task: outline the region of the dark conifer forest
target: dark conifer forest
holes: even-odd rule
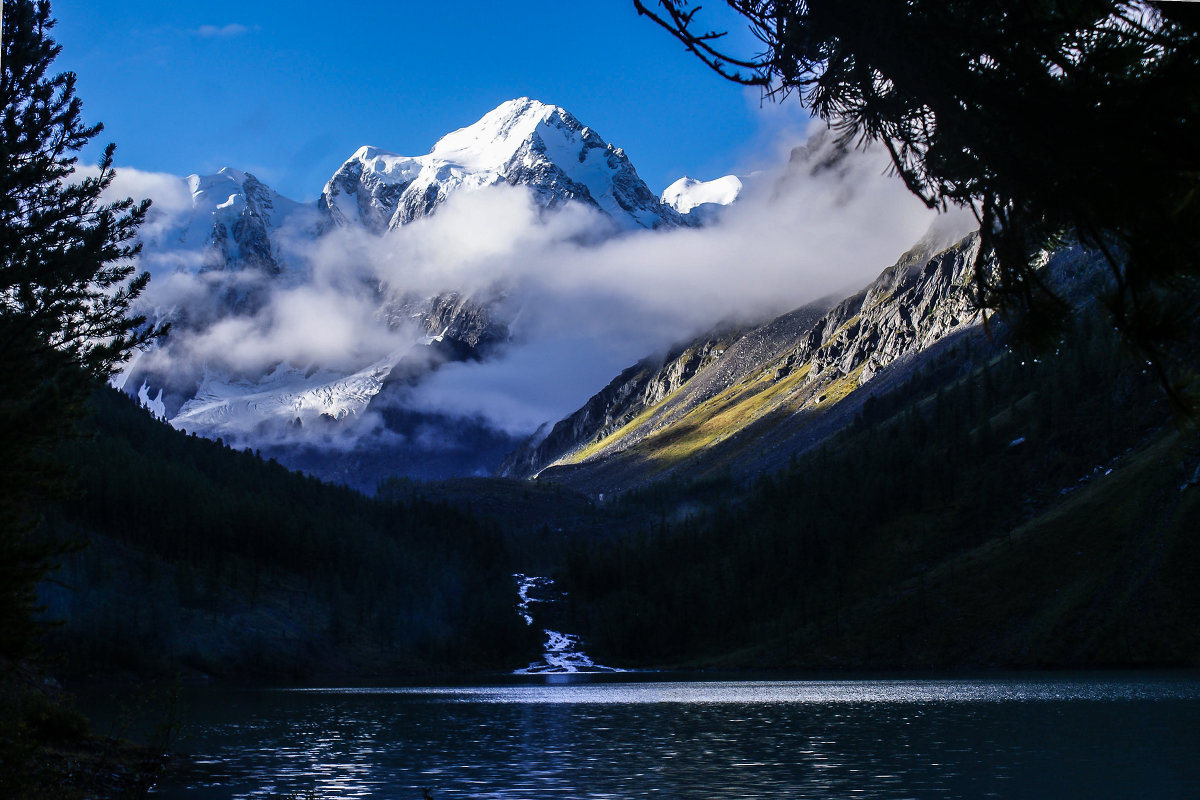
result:
[[[1190,422],[1173,414],[1151,371],[1130,358],[1102,316],[1093,311],[1053,350],[1023,351],[997,345],[982,335],[963,337],[927,363],[898,390],[867,400],[851,427],[818,450],[795,459],[787,470],[755,479],[738,499],[680,518],[684,485],[630,493],[621,502],[649,517],[633,531],[569,543],[563,582],[572,593],[575,621],[599,656],[617,663],[744,667],[893,668],[1186,665],[1200,661],[1200,640],[1191,622],[1200,617],[1200,592],[1191,578],[1200,568],[1200,494],[1191,484],[1199,450]],[[714,495],[709,484],[694,494]]]
[[[45,535],[80,542],[44,590],[49,616],[66,622],[51,635],[55,650],[67,656],[70,669],[86,673],[97,665],[140,671],[186,668],[220,675],[307,678],[330,673],[512,668],[535,646],[515,610],[515,592],[500,530],[449,506],[392,492],[374,498],[289,471],[254,454],[182,433],[152,418],[131,399],[109,388],[94,395],[85,435],[63,446],[63,457],[76,475],[76,492],[47,515]]]

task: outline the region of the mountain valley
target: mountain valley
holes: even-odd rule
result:
[[[793,152],[783,173],[699,182],[683,179],[655,199],[622,153],[560,108],[513,100],[414,159],[363,147],[341,166],[314,207],[291,203],[240,171],[189,179],[189,208],[149,226],[143,258],[163,287],[146,309],[174,326],[165,344],[138,357],[114,384],[136,401],[97,398],[98,443],[73,447],[87,496],[110,498],[100,507],[70,502],[51,515],[55,531],[87,530],[97,549],[69,559],[56,579],[105,599],[84,607],[72,593],[46,588],[49,611],[68,621],[54,643],[80,669],[149,671],[180,668],[221,677],[363,675],[400,670],[511,668],[536,661],[537,641],[514,621],[512,574],[546,576],[565,591],[555,622],[595,660],[614,667],[927,668],[1193,664],[1200,645],[1185,629],[1200,601],[1183,577],[1200,555],[1186,534],[1197,520],[1195,434],[1178,426],[1154,379],[1124,357],[1100,314],[1106,274],[1096,254],[1070,244],[1047,256],[1041,274],[1076,308],[1077,324],[1050,351],[1031,349],[1000,316],[984,320],[972,301],[979,236],[941,216],[914,245],[857,286],[813,285],[802,304],[694,318],[686,336],[665,339],[553,423],[504,427],[488,414],[419,403],[428,386],[472,370],[503,377],[524,345],[539,297],[522,281],[411,267],[427,236],[477,201],[485,213],[529,212],[521,230],[556,231],[574,256],[720,231],[760,197],[776,202],[788,188],[848,171],[845,152],[818,138]],[[156,616],[121,627],[119,611],[140,596],[155,598]],[[212,626],[229,613],[257,633],[212,639]],[[396,621],[358,590],[370,583],[370,596],[409,610]],[[517,237],[507,242],[520,259],[542,242]],[[364,492],[372,497],[289,474],[281,465]],[[177,516],[198,503],[215,509],[186,525]],[[480,596],[444,607],[435,598],[478,589]],[[344,330],[319,324],[326,313],[358,321]],[[154,663],[129,663],[119,652],[156,652]],[[245,520],[211,516],[225,507],[243,509]],[[383,591],[390,570],[410,585]],[[280,551],[298,534],[303,553]],[[163,498],[191,498],[168,510]]]
[[[67,4],[16,0],[3,3],[0,123],[0,474],[0,797],[65,800],[377,797],[916,797],[1184,797],[1200,779],[1200,375],[1200,177],[1191,141],[1200,118],[1200,19],[1181,3],[916,3],[695,4],[680,0],[593,5]]]
[[[694,217],[650,193],[625,155],[561,108],[523,98],[501,105],[473,125],[444,136],[426,156],[407,158],[372,147],[359,148],[326,184],[314,207],[281,197],[250,174],[233,169],[185,179],[189,200],[153,219],[144,236],[143,266],[154,274],[156,285],[143,309],[154,322],[171,322],[172,332],[154,351],[135,359],[115,383],[178,428],[270,453],[288,463],[369,491],[392,472],[429,478],[494,471],[502,453],[475,453],[483,440],[463,431],[482,424],[477,415],[456,417],[412,407],[410,391],[441,364],[484,360],[503,352],[524,302],[503,279],[480,284],[436,273],[416,281],[391,242],[397,231],[432,216],[446,204],[497,187],[515,187],[506,203],[531,203],[535,217],[582,215],[567,233],[597,242],[634,230],[682,228],[699,224]],[[353,330],[333,332],[344,344],[305,346],[279,337],[317,338],[328,314],[336,326],[346,314],[354,315]],[[702,197],[701,209],[736,200],[739,184]],[[487,425],[484,436],[514,448],[520,439]],[[369,262],[380,259],[396,263],[393,278],[382,277]],[[243,344],[265,338],[258,351],[242,358]],[[321,259],[330,253],[338,265],[333,274]],[[388,420],[407,419],[407,435]],[[431,450],[429,440],[450,444]],[[425,433],[411,437],[414,425]]]

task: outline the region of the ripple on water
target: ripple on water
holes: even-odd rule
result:
[[[159,793],[165,800],[240,798],[317,789],[320,797],[420,798],[420,786],[432,786],[436,798],[621,797],[869,798],[924,797],[1187,797],[1200,780],[1200,683],[1193,679],[1039,678],[1019,677],[982,680],[876,680],[705,682],[624,682],[515,686],[356,688],[228,693],[214,690],[189,706],[202,713],[188,740],[210,772],[186,786],[162,786]]]

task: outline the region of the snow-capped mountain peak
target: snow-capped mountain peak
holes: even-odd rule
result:
[[[652,228],[684,224],[677,212],[659,201],[640,179],[622,149],[612,146],[563,108],[527,98],[506,101],[473,124],[443,136],[426,156],[405,157],[371,147],[360,148],[327,183],[319,204],[333,225],[358,225],[378,233],[399,227],[434,212],[452,194],[502,183],[529,187],[538,206],[550,209],[569,201],[591,206],[613,221],[618,229]]]
[[[577,130],[583,128],[574,117],[561,108],[523,97],[505,102],[473,124],[445,135],[435,144],[430,153],[431,158],[458,165],[471,170],[501,170],[528,139],[541,128],[547,130],[557,126]]]
[[[202,176],[194,174],[186,178],[192,195],[192,208],[200,215],[216,215],[229,224],[238,218],[257,217],[265,227],[272,227],[273,217],[285,215],[297,205],[272,190],[251,174],[226,167],[215,174]]]
[[[286,268],[277,243],[277,232],[291,218],[304,210],[302,205],[279,194],[250,173],[226,167],[211,175],[192,174],[181,180],[190,196],[190,208],[177,208],[161,216],[157,207],[151,208],[151,221],[142,231],[145,263],[160,275],[178,269],[235,271],[252,269],[273,275],[278,274]],[[181,253],[191,254],[199,258],[178,258]]]
[[[191,195],[193,209],[211,213],[219,208],[231,207],[235,205],[246,205],[246,180],[253,177],[246,173],[225,166],[216,173],[208,175],[191,174],[185,178]],[[255,193],[252,183],[251,194]]]

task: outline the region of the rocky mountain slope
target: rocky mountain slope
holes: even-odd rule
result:
[[[928,237],[862,291],[834,305],[818,304],[797,310],[754,328],[717,330],[673,351],[662,361],[643,361],[623,373],[578,411],[556,424],[542,439],[534,438],[505,462],[506,475],[539,476],[596,493],[610,493],[673,474],[699,475],[728,468],[748,474],[784,464],[793,453],[810,446],[845,423],[845,410],[860,403],[865,393],[856,391],[941,342],[978,324],[967,289],[979,240],[973,235],[947,248],[934,236]]]

